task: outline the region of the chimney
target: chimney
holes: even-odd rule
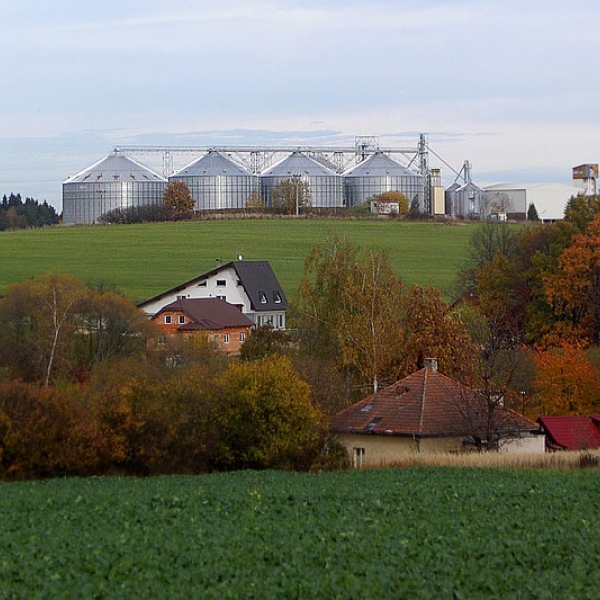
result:
[[[425,368],[430,370],[435,373],[437,373],[438,367],[438,363],[437,358],[425,358]]]

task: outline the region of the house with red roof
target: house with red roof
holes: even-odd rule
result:
[[[218,298],[181,298],[164,306],[151,318],[163,332],[167,336],[181,335],[186,336],[202,334],[215,344],[216,348],[229,355],[239,354],[241,347],[254,325],[253,321],[246,315],[241,312],[241,308]]]
[[[577,415],[543,416],[538,418],[538,421],[542,427],[546,437],[546,448],[551,451],[558,450],[572,450],[574,451],[596,449],[600,448],[600,414],[594,414],[592,415]]]
[[[373,394],[335,415],[331,424],[331,432],[337,441],[344,446],[356,467],[375,467],[393,464],[417,453],[441,453],[466,451],[475,445],[492,447],[504,452],[544,453],[544,439],[538,424],[498,404],[491,411],[481,394],[438,372],[436,359],[428,359],[424,368]],[[496,438],[488,441],[489,432]]]

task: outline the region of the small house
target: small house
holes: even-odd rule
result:
[[[355,467],[375,467],[389,465],[418,453],[462,452],[474,447],[474,442],[479,441],[480,445],[492,447],[504,452],[544,453],[543,436],[538,435],[540,429],[538,424],[502,406],[496,406],[494,414],[485,414],[486,404],[479,393],[438,372],[436,359],[427,359],[426,367],[371,395],[337,414],[331,423],[331,433],[339,443],[345,447]],[[491,421],[493,425],[494,440],[485,439]]]

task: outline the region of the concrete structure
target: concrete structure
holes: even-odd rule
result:
[[[237,260],[218,266],[214,269],[179,285],[137,305],[151,317],[155,315],[167,305],[179,299],[202,298],[218,298],[238,307],[257,326],[270,325],[276,329],[286,329],[286,312],[288,308],[288,301],[268,261],[251,261]]]
[[[68,224],[90,224],[97,223],[102,215],[116,209],[142,208],[162,205],[164,193],[167,185],[166,179],[140,163],[120,153],[116,152],[65,180],[63,184],[63,223]]]
[[[249,171],[226,156],[216,151],[209,151],[208,153],[188,165],[169,177],[169,181],[174,180],[182,181],[187,184],[194,199],[196,211],[215,210],[243,209],[252,193],[258,188],[258,178]]]

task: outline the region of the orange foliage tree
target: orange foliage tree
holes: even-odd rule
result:
[[[558,272],[544,278],[547,299],[553,310],[557,320],[554,330],[553,342],[563,340],[573,343],[592,343],[596,344],[600,342],[600,214],[592,220],[584,233],[574,236],[572,244],[563,250],[558,260]]]
[[[591,363],[581,348],[563,343],[561,348],[549,351],[536,353],[534,358],[536,399],[539,403],[541,414],[583,414],[596,411],[600,408],[600,373]]]

